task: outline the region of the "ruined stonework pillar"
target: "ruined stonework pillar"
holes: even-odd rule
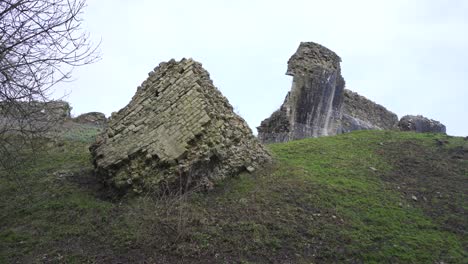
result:
[[[340,130],[341,111],[343,99],[343,91],[345,83],[341,75],[340,62],[340,57],[330,50],[325,47],[313,42],[302,42],[296,52],[288,61],[288,69],[286,74],[293,76],[293,82],[292,87],[280,109],[271,115],[271,117],[264,120],[258,128],[258,136],[261,141],[266,143],[277,142],[282,142],[310,137],[315,137],[339,134]]]

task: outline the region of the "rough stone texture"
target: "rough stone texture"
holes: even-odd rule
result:
[[[340,132],[341,109],[343,100],[343,91],[345,83],[341,75],[340,61],[340,57],[332,51],[321,45],[311,42],[302,42],[296,52],[288,61],[288,69],[286,74],[293,76],[293,81],[292,88],[286,97],[285,101],[279,110],[274,113],[271,117],[264,120],[258,128],[258,136],[261,141],[266,143],[277,142],[281,142],[310,137],[314,137],[328,135],[334,135]]]
[[[261,142],[267,143],[284,142],[289,141],[290,135],[290,123],[288,114],[288,110],[286,104],[289,97],[289,92],[286,97],[285,101],[281,107],[281,108],[272,113],[270,117],[261,122],[260,127],[257,127],[258,133],[258,137]]]
[[[345,82],[341,74],[340,64],[341,60],[334,52],[318,44],[311,42],[302,42],[294,55],[289,59],[287,74],[293,76],[292,89],[287,95],[281,107],[268,118],[262,121],[258,128],[258,137],[260,141],[265,143],[282,142],[304,138],[339,134],[356,130],[368,130],[372,129],[383,130],[396,129],[398,122],[397,115],[383,107],[354,92],[344,89]]]
[[[190,59],[182,59],[179,63],[173,60],[161,64],[149,73],[149,78],[143,82],[128,105],[110,117],[107,129],[91,148],[94,164],[98,175],[117,188],[136,192],[147,191],[163,192],[167,191],[176,192],[197,186],[211,187],[215,181],[245,171],[252,171],[271,159],[269,154],[253,135],[245,121],[234,113],[232,107],[227,100],[213,84],[207,71],[202,68],[201,64]]]
[[[39,102],[41,101],[21,102],[16,102],[12,103],[8,102],[0,102],[0,116],[5,117],[11,117],[17,119],[21,119],[25,117],[32,119],[36,121],[52,121],[65,120],[70,118],[71,107],[68,102],[63,101],[59,101]]]
[[[103,113],[97,112],[90,112],[77,116],[79,117],[73,118],[73,120],[74,122],[82,124],[90,124],[98,126],[102,126],[106,125],[107,121],[107,119]]]
[[[0,133],[15,133],[41,135],[45,136],[45,133],[55,129],[70,118],[71,107],[66,101],[54,101],[46,102],[32,101],[30,102],[0,102]]]
[[[360,95],[345,88],[344,93],[344,99],[342,111],[343,112],[341,126],[342,132],[349,132],[355,130],[388,130],[397,128],[398,120],[397,115],[383,107]]]
[[[378,127],[373,124],[368,122],[352,116],[348,114],[343,113],[342,115],[341,124],[341,133],[346,133],[357,130],[380,130],[382,129]]]
[[[430,119],[420,115],[415,116],[411,115],[406,115],[401,118],[397,126],[403,131],[412,131],[424,133],[426,132],[439,133],[446,133],[446,126],[437,121]]]

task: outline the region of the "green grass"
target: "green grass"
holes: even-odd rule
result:
[[[458,157],[468,145],[465,139],[435,134],[422,134],[380,131],[360,131],[333,137],[302,140],[268,146],[275,158],[275,165],[253,174],[244,174],[218,183],[213,191],[192,193],[179,197],[129,197],[118,200],[109,200],[92,174],[88,150],[91,136],[70,134],[62,145],[50,145],[15,172],[16,177],[0,171],[0,263],[111,263],[115,262],[196,263],[357,263],[467,263],[466,221],[468,161],[465,156]]]
[[[86,124],[82,124],[70,123],[68,128],[64,129],[60,136],[65,140],[77,141],[86,142],[92,142],[95,138],[96,135],[102,131],[102,129],[103,128],[92,125]]]
[[[387,132],[370,132],[362,131],[335,137],[316,139],[309,139],[282,144],[270,145],[282,167],[286,167],[286,171],[277,171],[273,175],[290,180],[294,178],[304,179],[304,183],[319,187],[315,194],[323,206],[333,210],[335,217],[342,219],[347,228],[337,231],[346,238],[348,250],[366,262],[380,262],[385,259],[400,262],[417,262],[426,263],[441,260],[451,261],[455,259],[461,261],[466,256],[458,236],[443,230],[416,205],[399,206],[408,202],[401,198],[398,192],[389,189],[387,184],[380,177],[393,169],[389,157],[375,154],[386,145],[411,141],[428,149],[435,150],[434,140],[442,135]],[[449,141],[454,145],[462,143],[460,138]],[[297,175],[286,172],[293,169],[302,171]]]

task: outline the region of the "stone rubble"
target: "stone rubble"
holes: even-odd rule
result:
[[[103,113],[97,112],[88,112],[90,113],[85,113],[80,115],[77,117],[73,118],[73,121],[80,124],[88,124],[98,126],[105,126],[107,122],[107,118],[106,117]]]
[[[422,133],[430,132],[435,133],[446,133],[446,126],[441,123],[435,120],[427,118],[421,115],[413,116],[415,115],[406,115],[401,118],[397,126],[403,131],[412,131]]]

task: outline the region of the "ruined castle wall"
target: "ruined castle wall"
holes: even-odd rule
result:
[[[160,190],[164,188],[174,189],[183,180],[185,186],[200,185],[210,186],[215,181],[245,170],[251,170],[270,160],[269,155],[252,134],[245,121],[234,113],[232,107],[224,96],[214,87],[207,71],[202,68],[201,64],[192,60],[183,59],[180,63],[173,60],[167,63],[162,63],[149,74],[149,78],[138,88],[137,92],[129,104],[109,119],[107,131],[91,149],[98,174],[105,178],[109,184],[122,189],[130,189],[136,192],[147,190]]]
[[[342,129],[343,132],[347,132],[355,130],[366,130],[371,129],[384,130],[397,129],[398,119],[396,114],[388,110],[384,107],[352,91],[345,89],[344,94],[343,112]]]
[[[7,102],[0,102],[0,130],[4,133],[17,133],[20,131],[23,133],[33,133],[37,135],[41,134],[44,136],[46,132],[54,130],[64,122],[70,118],[71,107],[66,101],[56,101],[42,102],[38,101],[24,102],[23,101]]]
[[[62,101],[52,101],[44,102],[36,101],[26,102],[19,101],[15,102],[0,102],[0,117],[10,117],[16,119],[21,119],[25,118],[37,121],[55,121],[64,120],[70,118],[71,114],[71,108],[68,102]]]
[[[341,117],[341,105],[342,99],[340,91],[343,89],[343,85],[340,85],[341,80],[338,72],[329,72],[320,70],[312,76],[294,76],[289,105],[292,105],[291,110],[291,129],[290,140],[313,137],[339,134],[339,121]]]
[[[258,136],[261,142],[268,143],[281,142],[310,137],[315,137],[339,134],[356,130],[369,130],[374,129],[381,130],[396,129],[398,122],[397,115],[383,107],[352,91],[344,89],[346,83],[341,75],[340,60],[339,56],[325,47],[313,42],[302,42],[296,52],[289,60],[287,74],[293,76],[292,88],[280,109],[276,111],[268,118],[262,121],[258,128]]]
[[[342,92],[344,88],[344,80],[341,75],[340,63],[341,61],[340,57],[330,50],[318,44],[309,42],[302,42],[297,51],[289,60],[287,74],[293,76],[293,82],[288,104],[291,110],[291,130],[290,139],[298,139],[310,137],[316,137],[324,135],[336,135],[339,131],[339,120],[341,117]]]
[[[310,137],[315,137],[327,135],[334,135],[340,132],[341,109],[343,100],[343,91],[345,83],[341,75],[340,61],[340,57],[330,50],[316,43],[310,42],[302,42],[295,54],[289,59],[287,74],[293,76],[293,81],[291,90],[280,109],[269,118],[265,119],[258,128],[258,135],[260,140],[267,143],[276,142],[281,142]]]

